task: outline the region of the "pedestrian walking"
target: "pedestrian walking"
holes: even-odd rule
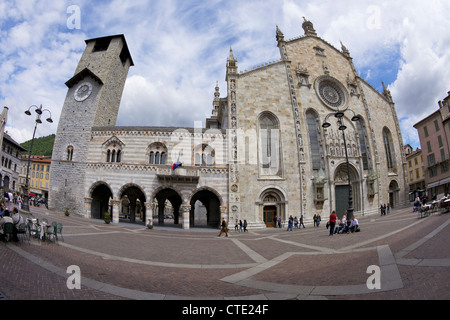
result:
[[[304,229],[305,227],[305,226],[303,222],[303,215],[301,215],[299,223],[299,227],[300,229],[302,225]]]
[[[287,231],[293,231],[293,218],[291,215],[288,221],[288,226]]]
[[[319,226],[321,221],[321,217],[320,214],[317,214],[316,222],[318,228]]]
[[[244,219],[244,223],[243,228],[244,228],[244,232],[247,232],[247,221],[248,220]]]
[[[243,225],[242,220],[239,220],[239,231],[237,232],[243,232]]]
[[[226,237],[228,237],[227,226],[225,219],[223,217],[221,225],[221,230],[218,236],[219,237],[221,237],[222,233],[225,233]]]

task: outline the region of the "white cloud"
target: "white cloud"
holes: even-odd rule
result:
[[[75,3],[81,8],[81,30],[68,30],[66,23],[69,16],[66,11],[69,4],[63,1],[37,0],[9,0],[0,2],[0,104],[10,107],[8,130],[17,141],[30,139],[35,121],[23,113],[30,105],[41,104],[50,109],[56,124],[39,126],[38,134],[47,135],[55,132],[67,89],[64,84],[73,74],[84,47],[84,39],[114,34],[125,34],[135,65],[131,70],[124,91],[118,125],[192,126],[193,122],[210,117],[215,84],[218,80],[222,96],[226,95],[225,76],[225,64],[231,46],[242,71],[259,64],[280,58],[275,39],[275,26],[278,25],[288,39],[303,35],[302,24],[304,16],[313,22],[318,35],[339,49],[341,40],[350,51],[357,68],[375,87],[380,88],[382,79],[388,84],[395,101],[405,142],[418,143],[411,125],[437,109],[437,101],[446,95],[450,78],[449,63],[450,23],[444,14],[450,11],[449,1],[375,1],[371,0],[319,1],[279,0],[257,1],[196,1],[167,0],[154,1],[138,0],[92,1],[80,0]]]

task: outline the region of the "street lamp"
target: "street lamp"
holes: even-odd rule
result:
[[[347,109],[342,111],[338,110],[335,112],[328,115],[327,116],[322,126],[325,129],[331,127],[331,123],[327,122],[328,118],[333,115],[337,120],[338,130],[342,131],[345,153],[347,169],[347,174],[349,191],[348,200],[347,221],[349,222],[352,218],[354,210],[353,206],[352,185],[351,186],[350,167],[347,146],[346,141],[345,130],[348,128],[343,124],[343,120],[346,111],[350,111],[353,113],[353,117],[350,119],[354,122],[359,121],[360,117],[355,114],[352,109]]]
[[[31,116],[32,114],[30,110],[33,108],[37,109],[35,111],[37,115],[36,118],[35,122],[35,126],[28,157],[27,171],[25,184],[24,195],[24,199],[22,207],[22,210],[25,211],[29,212],[29,175],[31,160],[31,156],[33,145],[38,124],[42,124],[42,122],[41,117],[44,111],[46,111],[50,113],[50,117],[46,119],[47,122],[52,123],[53,123],[53,121],[51,117],[51,112],[47,109],[43,109],[42,105],[39,107],[32,105],[25,113],[26,115]]]

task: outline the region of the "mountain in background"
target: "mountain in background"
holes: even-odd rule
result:
[[[52,155],[53,147],[55,139],[55,134],[48,136],[34,139],[33,147],[32,151],[32,155],[41,156],[50,156]],[[22,153],[28,155],[30,146],[31,146],[31,140],[30,140],[21,144],[21,146],[27,150],[29,150]]]

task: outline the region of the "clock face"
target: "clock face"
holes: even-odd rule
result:
[[[93,88],[91,83],[87,82],[85,82],[81,84],[80,85],[76,90],[74,96],[75,100],[81,102],[85,100],[91,95],[92,91]]]

